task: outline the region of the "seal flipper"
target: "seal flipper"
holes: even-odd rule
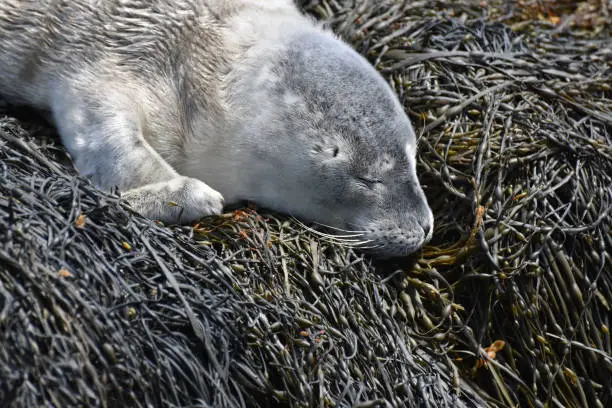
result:
[[[221,213],[223,209],[223,196],[200,180],[181,176],[150,146],[143,136],[141,118],[137,102],[124,91],[117,90],[118,86],[112,83],[79,78],[78,82],[64,81],[52,91],[51,102],[52,115],[63,143],[73,158],[80,173],[89,178],[100,188],[108,190],[114,186],[125,192],[121,196],[127,200],[134,210],[147,218],[158,219],[167,223],[190,222],[208,215]]]

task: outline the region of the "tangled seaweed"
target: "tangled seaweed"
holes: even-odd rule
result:
[[[144,407],[373,406],[611,406],[612,348],[610,339],[612,166],[609,23],[585,28],[580,11],[557,20],[558,7],[534,15],[534,6],[513,8],[483,2],[302,0],[305,11],[325,20],[383,73],[402,100],[419,134],[419,173],[436,219],[434,238],[415,263],[404,260],[375,262],[294,220],[249,207],[187,227],[167,227],[134,215],[116,195],[103,193],[78,176],[50,128],[27,113],[0,106],[0,407],[58,406]]]

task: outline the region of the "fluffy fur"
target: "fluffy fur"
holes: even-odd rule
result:
[[[395,256],[415,252],[431,235],[433,218],[416,175],[414,131],[395,95],[379,74],[354,50],[301,14],[290,0],[1,0],[0,9],[0,94],[10,102],[25,104],[49,113],[80,172],[105,190],[117,185],[133,208],[145,216],[169,222],[187,222],[222,211],[225,204],[248,199],[268,208],[337,228],[380,255]]]

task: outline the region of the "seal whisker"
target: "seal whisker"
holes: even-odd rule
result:
[[[335,227],[318,222],[313,222],[313,223],[326,228],[337,231],[346,232],[350,234],[364,234],[368,232],[369,231],[363,230],[362,231],[356,230],[348,230],[340,228]]]
[[[312,233],[322,237],[331,238],[335,240],[338,239],[342,239],[355,238],[362,237],[364,233],[358,232],[351,234],[340,235],[332,234],[328,234],[308,226],[301,221],[294,217],[293,218],[294,221],[303,228]]]
[[[376,245],[367,247],[363,246],[360,246],[359,249],[366,250],[379,249],[385,246],[381,244]],[[372,242],[371,240],[370,242]]]
[[[372,240],[365,240],[363,241],[359,241],[351,243],[351,247],[360,248],[367,248],[362,245],[368,244],[374,241]]]
[[[292,217],[296,223],[307,231],[324,239],[324,241],[330,243],[338,245],[349,248],[361,248],[361,246],[372,241],[370,240],[363,240],[363,234],[340,235],[330,234],[325,233],[312,228],[308,226],[298,219],[294,217]]]
[[[347,230],[330,226],[319,222],[313,222],[313,224],[332,230],[348,233],[343,235],[339,234],[327,234],[326,235],[335,237],[350,238],[362,236],[368,231]],[[292,215],[292,220],[301,226],[313,232],[321,234],[326,234],[324,233],[316,230],[311,227],[309,227],[301,221],[293,216]]]

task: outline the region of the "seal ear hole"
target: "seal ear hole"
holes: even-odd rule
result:
[[[334,158],[338,156],[339,152],[339,148],[338,146],[334,146],[333,151],[333,156]]]

